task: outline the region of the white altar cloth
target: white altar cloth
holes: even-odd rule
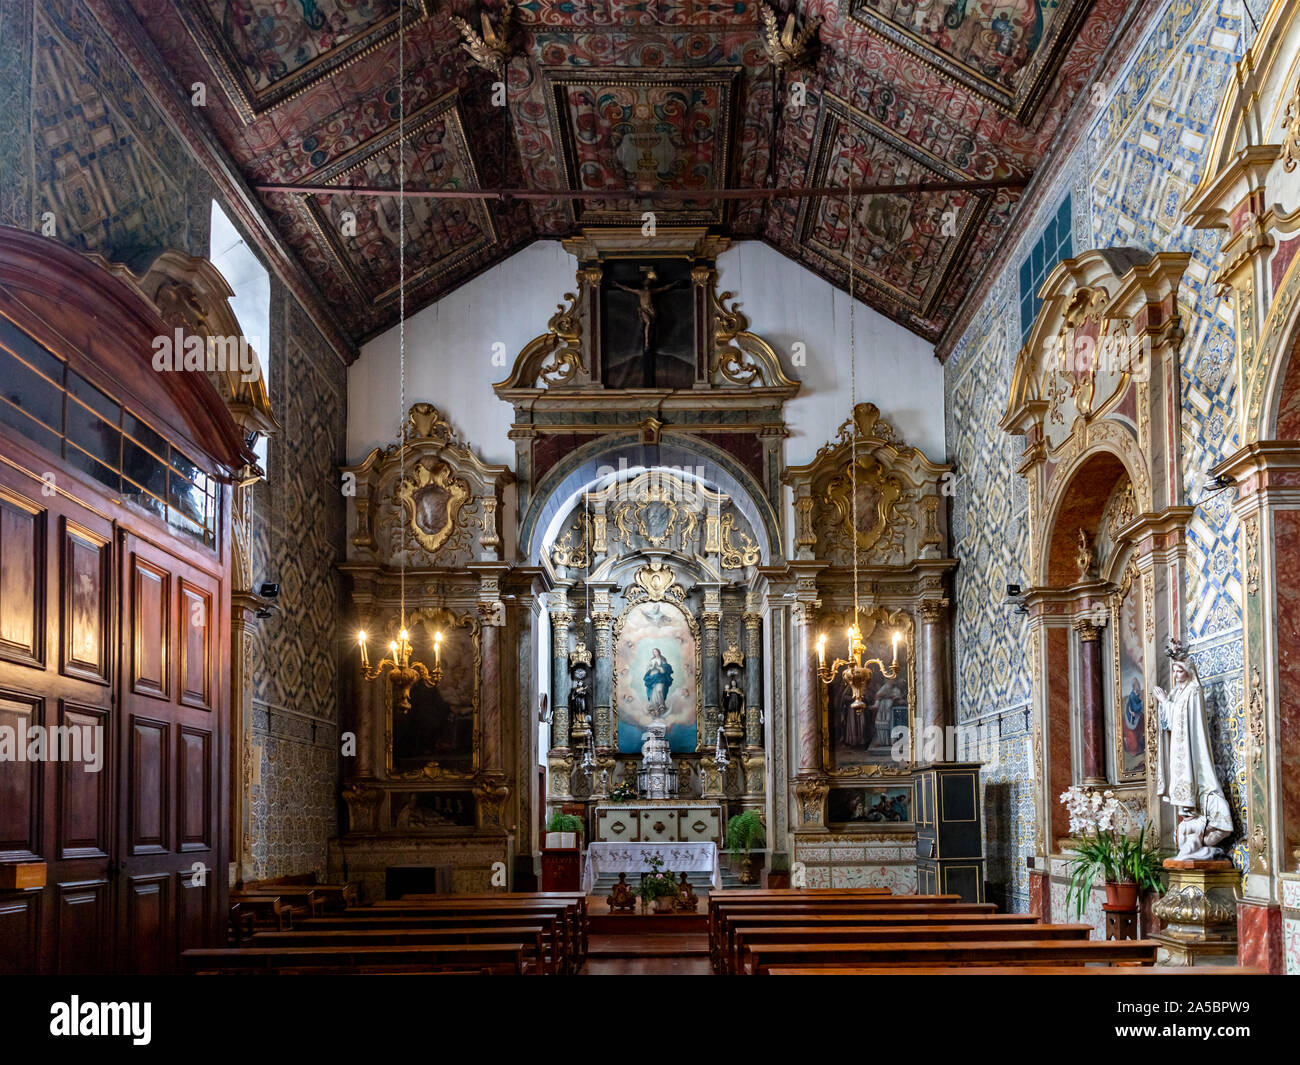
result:
[[[641,873],[649,872],[650,868],[643,859],[648,855],[659,854],[664,860],[663,871],[695,873],[708,873],[712,889],[720,889],[721,883],[718,849],[714,842],[592,842],[588,846],[583,879],[583,891],[590,894],[598,877],[603,873],[626,873],[630,884],[634,886],[639,882]]]

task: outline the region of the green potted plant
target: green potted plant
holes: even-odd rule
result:
[[[548,848],[571,849],[578,846],[583,830],[583,824],[581,819],[575,815],[557,812],[550,819],[547,824],[547,833],[546,844]]]
[[[1059,797],[1069,811],[1073,855],[1068,866],[1070,880],[1066,899],[1067,907],[1073,901],[1078,917],[1083,916],[1093,885],[1100,874],[1105,885],[1107,904],[1120,909],[1135,910],[1141,893],[1161,890],[1160,871],[1162,867],[1158,848],[1145,840],[1146,825],[1134,834],[1132,818],[1111,791],[1093,792],[1075,784]]]
[[[741,883],[750,884],[756,882],[755,870],[751,854],[755,844],[763,841],[765,827],[761,818],[755,810],[745,810],[729,819],[726,832],[726,848],[734,855],[741,854],[739,879]]]
[[[633,892],[642,900],[643,907],[651,904],[656,912],[672,912],[674,900],[678,897],[679,891],[676,881],[672,873],[663,871],[664,860],[659,854],[649,854],[644,856],[643,860],[650,868],[650,872],[642,875],[642,879]]]

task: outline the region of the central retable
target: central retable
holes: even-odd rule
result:
[[[583,891],[589,894],[594,888],[596,880],[602,873],[626,873],[630,883],[635,885],[642,874],[651,870],[644,860],[647,856],[657,854],[664,859],[663,870],[675,873],[706,873],[710,876],[709,884],[714,889],[721,888],[721,880],[717,845],[711,842],[592,842],[588,846],[583,878]]]

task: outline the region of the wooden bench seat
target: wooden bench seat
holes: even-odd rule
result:
[[[382,932],[389,930],[437,930],[443,928],[468,927],[495,929],[526,924],[540,927],[549,964],[556,972],[567,973],[575,971],[580,962],[575,945],[570,949],[565,933],[563,914],[552,911],[522,911],[486,914],[442,914],[413,916],[380,914],[364,909],[355,909],[345,914],[331,915],[300,921],[294,930],[348,930]]]
[[[1041,920],[1030,914],[965,913],[955,914],[945,909],[930,913],[817,913],[737,914],[728,916],[721,934],[725,937],[720,945],[720,964],[714,967],[722,973],[735,972],[738,964],[735,943],[736,931],[745,928],[768,927],[774,928],[800,926],[873,929],[901,926],[921,926],[959,922],[963,924],[979,924],[994,927],[1035,925]]]
[[[322,973],[359,972],[368,969],[399,967],[430,970],[449,967],[486,967],[498,972],[523,973],[526,944],[522,942],[505,943],[437,944],[336,947],[322,946],[291,946],[189,949],[181,955],[185,971],[191,973],[259,972],[287,974],[305,972]]]
[[[970,925],[953,924],[907,925],[879,928],[808,926],[739,928],[735,935],[735,972],[746,973],[747,953],[754,947],[773,944],[833,944],[852,943],[897,944],[931,942],[994,942],[1063,940],[1086,941],[1093,930],[1088,924],[1027,924],[996,926],[978,923]]]
[[[529,944],[528,956],[532,959],[533,971],[539,974],[547,974],[555,971],[543,941],[542,925],[517,924],[497,927],[474,927],[470,926],[403,929],[323,929],[319,928],[255,933],[250,946],[327,946],[332,947],[477,943],[506,943],[521,941]]]
[[[509,900],[455,897],[445,900],[359,908],[348,913],[354,916],[369,916],[419,918],[443,916],[516,915],[520,917],[552,915],[562,922],[564,953],[580,960],[585,957],[588,938],[587,927],[583,917],[583,908],[574,900],[517,899]]]
[[[1092,964],[1123,964],[1154,965],[1156,958],[1157,943],[1147,940],[1099,941],[938,941],[911,943],[837,943],[759,944],[750,948],[750,972],[765,976],[772,967],[785,968],[803,965],[830,965],[935,967],[945,969],[971,965],[984,966],[1018,965],[1081,966]]]

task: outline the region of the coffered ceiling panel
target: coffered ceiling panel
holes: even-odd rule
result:
[[[639,226],[652,206],[660,223],[702,222],[735,239],[761,239],[845,288],[851,251],[857,292],[871,304],[929,340],[941,333],[1014,217],[1021,192],[1130,9],[1125,0],[779,0],[776,17],[816,26],[808,59],[779,70],[771,61],[757,0],[528,0],[511,10],[505,107],[492,74],[471,60],[453,17],[503,27],[502,0],[130,0],[139,31],[151,38],[176,85],[212,85],[201,116],[250,186],[387,186],[397,165],[398,67],[405,69],[406,164],[411,187],[489,191],[482,199],[407,199],[408,314],[537,238],[570,236],[583,224]],[[281,236],[360,341],[395,323],[399,211],[394,197],[272,191],[257,191]],[[845,197],[787,196],[725,200],[648,198],[655,190],[802,189],[840,186],[851,178],[858,182],[1010,181],[1010,187],[952,192],[870,194],[856,201],[852,227]],[[641,198],[510,198],[493,190],[523,189],[642,192]],[[398,59],[398,21],[405,25],[405,55]]]

